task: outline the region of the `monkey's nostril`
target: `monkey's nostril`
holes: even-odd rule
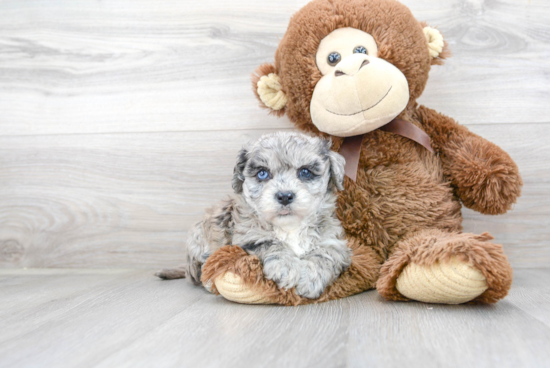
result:
[[[337,70],[336,69],[335,74],[336,77],[345,75],[345,73],[339,70]]]
[[[369,61],[368,60],[364,60],[359,69],[360,69],[365,66],[369,64]]]
[[[275,196],[277,201],[281,204],[286,205],[291,204],[294,199],[295,196],[294,193],[290,192],[277,192]]]

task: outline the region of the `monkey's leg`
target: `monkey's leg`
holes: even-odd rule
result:
[[[318,299],[310,299],[301,297],[297,295],[294,288],[287,290],[278,288],[274,282],[264,278],[260,260],[255,256],[250,256],[239,247],[235,246],[226,246],[212,254],[204,265],[201,279],[204,284],[213,283],[212,292],[220,294],[229,300],[247,304],[270,304],[295,305],[317,303],[349,296],[374,288],[377,278],[378,280],[381,259],[371,248],[359,245],[359,241],[355,239],[349,239],[349,246],[353,251],[351,266],[332,284],[328,287]]]
[[[501,246],[490,242],[494,238],[487,233],[479,235],[460,233],[449,233],[434,228],[421,231],[403,239],[395,247],[387,260],[382,267],[377,289],[382,296],[390,300],[415,300],[430,303],[457,304],[473,301],[487,303],[494,303],[506,296],[512,283],[512,270]]]

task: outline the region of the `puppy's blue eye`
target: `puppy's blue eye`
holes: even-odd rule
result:
[[[357,46],[353,51],[353,53],[358,53],[367,54],[367,49],[363,46]]]
[[[299,178],[302,179],[307,179],[311,178],[312,174],[310,170],[306,168],[304,168],[300,170],[299,174]]]
[[[269,177],[269,173],[265,170],[260,170],[257,174],[257,178],[260,180],[265,180]]]

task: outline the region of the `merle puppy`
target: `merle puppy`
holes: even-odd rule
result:
[[[344,160],[342,156],[330,150],[330,141],[298,133],[280,132],[262,136],[259,140],[244,147],[239,153],[232,183],[235,194],[206,211],[206,215],[191,231],[188,243],[188,263],[186,268],[160,271],[157,276],[167,279],[184,277],[187,272],[196,284],[200,284],[201,268],[210,254],[225,245],[238,245],[250,254],[257,255],[262,262],[265,277],[272,280],[281,288],[295,288],[298,295],[309,298],[318,298],[322,293],[351,263],[351,252],[344,237],[344,231],[335,213],[336,189],[341,190],[344,176]]]

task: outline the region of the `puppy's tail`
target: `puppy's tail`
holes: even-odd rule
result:
[[[155,273],[155,277],[156,276],[164,280],[168,280],[185,278],[186,276],[186,266],[181,266],[176,268],[170,269],[164,269]]]

